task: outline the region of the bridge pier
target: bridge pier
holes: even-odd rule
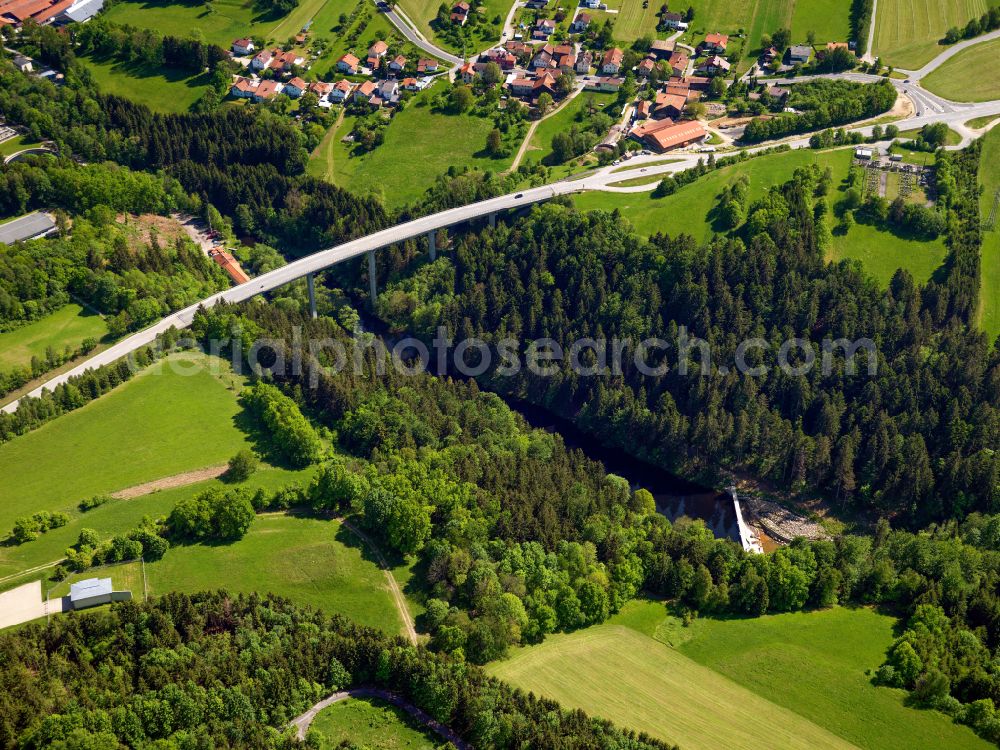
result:
[[[429,259],[433,262],[436,258],[436,231],[432,230],[433,231],[428,232],[427,236],[429,251]]]
[[[306,277],[308,291],[310,315],[314,320],[318,317],[315,293],[314,275],[310,273]]]
[[[492,212],[488,214],[489,226],[491,228],[495,228],[496,224],[496,220],[497,212]]]
[[[376,273],[375,250],[369,250],[367,254],[368,256],[368,269],[370,292],[370,304],[373,310],[374,309],[377,296],[377,280]]]

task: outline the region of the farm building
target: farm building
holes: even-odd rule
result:
[[[127,601],[132,599],[131,591],[114,591],[111,578],[90,578],[78,582],[71,585],[69,598],[73,610],[78,610],[109,603],[113,601]]]

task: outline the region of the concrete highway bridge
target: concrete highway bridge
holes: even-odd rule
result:
[[[580,182],[566,181],[522,191],[443,211],[400,224],[310,255],[257,277],[248,282],[211,296],[195,304],[167,316],[152,326],[129,336],[77,366],[56,376],[28,393],[25,397],[39,397],[44,390],[51,390],[88,370],[110,364],[154,342],[159,335],[172,328],[182,329],[190,326],[199,307],[212,307],[220,302],[239,303],[286,285],[303,277],[307,278],[314,315],[313,274],[367,254],[371,299],[376,297],[375,253],[378,249],[418,237],[427,236],[430,256],[433,260],[436,254],[435,237],[437,230],[485,218],[493,225],[498,212],[527,206],[581,190],[583,186]],[[2,411],[10,413],[16,411],[20,398],[2,407]]]

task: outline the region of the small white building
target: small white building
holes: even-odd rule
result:
[[[874,155],[873,149],[860,147],[855,150],[855,158],[862,160],[871,160]]]
[[[82,609],[112,602],[113,591],[112,580],[108,578],[90,578],[72,584],[70,588],[70,601],[74,610]]]

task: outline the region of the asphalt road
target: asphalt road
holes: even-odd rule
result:
[[[0,244],[12,244],[17,241],[30,239],[41,235],[54,229],[56,224],[45,214],[36,212],[0,225]]]

